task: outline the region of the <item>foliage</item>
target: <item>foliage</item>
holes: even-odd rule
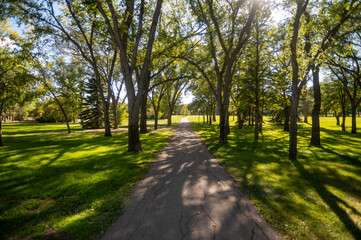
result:
[[[190,111],[188,110],[187,105],[185,105],[181,108],[180,113],[181,115],[185,116],[190,115]]]
[[[79,116],[81,120],[81,124],[83,128],[88,128],[93,129],[100,128],[103,124],[103,114],[102,110],[101,101],[97,87],[97,84],[95,83],[95,79],[91,78],[85,82],[83,92],[83,100],[82,107],[83,109]]]
[[[4,110],[5,111],[12,108],[17,104],[24,105],[25,102],[30,100],[32,96],[32,92],[33,88],[30,84],[34,81],[34,77],[30,73],[30,55],[31,43],[17,35],[17,33],[12,31],[7,20],[0,22],[0,116]]]
[[[119,123],[118,121],[118,123],[121,125],[126,124],[126,120],[128,119],[127,107],[126,104],[121,104],[119,105],[118,106],[117,112],[118,118]]]

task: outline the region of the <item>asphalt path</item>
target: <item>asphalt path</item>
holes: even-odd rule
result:
[[[156,160],[146,177],[141,181],[132,194],[132,200],[123,210],[123,214],[104,236],[103,240],[124,239],[137,239],[141,240],[148,239],[160,240],[197,239],[265,239],[270,240],[282,238],[268,224],[249,200],[241,191],[236,184],[202,143],[198,136],[191,128],[187,119],[183,119],[171,140]]]

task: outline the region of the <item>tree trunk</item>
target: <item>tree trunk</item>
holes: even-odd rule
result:
[[[219,143],[227,143],[226,121],[226,117],[224,111],[223,106],[224,105],[220,104],[219,111],[220,116],[219,126],[220,132],[219,139]]]
[[[259,127],[260,115],[259,113],[260,109],[259,104],[260,106],[259,95],[259,87],[260,83],[259,74],[259,31],[258,22],[256,19],[255,23],[256,27],[256,58],[255,75],[256,73],[255,80],[255,120],[254,139],[256,139],[256,141],[259,137]]]
[[[320,125],[319,118],[321,106],[321,94],[319,80],[319,66],[316,66],[313,70],[313,78],[314,98],[314,104],[312,112],[312,128],[311,145],[315,146],[319,146],[321,145],[320,136]]]
[[[259,108],[259,102],[256,98],[255,116],[255,124],[254,139],[258,139],[259,137],[259,125],[260,127],[259,123],[260,119]]]
[[[213,122],[216,122],[216,107],[214,104],[213,111]]]
[[[104,118],[105,133],[104,136],[107,137],[108,137],[112,136],[111,131],[110,119],[109,110],[109,102],[108,102],[104,99],[103,103],[104,113],[103,112]]]
[[[227,135],[230,134],[230,130],[229,119],[229,114],[227,110],[226,123],[226,133]]]
[[[171,107],[169,107],[168,111],[167,122],[167,126],[171,126],[172,124],[172,116],[173,108]]]
[[[297,1],[297,7],[295,17],[292,25],[293,25],[292,37],[290,45],[291,51],[292,78],[292,85],[291,87],[292,93],[290,121],[290,126],[289,149],[289,159],[297,159],[297,130],[298,110],[299,98],[302,88],[302,83],[299,87],[300,80],[299,79],[299,69],[297,55],[297,44],[300,26],[300,20],[308,5],[308,1],[305,2],[301,1]]]
[[[146,133],[148,132],[147,127],[147,97],[143,95],[141,104],[140,108],[141,110],[140,117],[140,133]]]
[[[352,122],[352,128],[351,132],[352,134],[356,134],[357,133],[356,122],[356,114],[357,106],[355,102],[356,101],[351,101],[351,106]]]
[[[297,95],[293,93],[292,98],[291,108],[290,121],[290,129],[289,148],[289,158],[292,159],[297,159],[297,132],[298,108],[298,102],[299,100]],[[297,91],[292,91],[295,92]]]
[[[157,110],[155,110],[154,117],[155,117],[154,130],[157,130],[158,128],[158,117],[159,111]]]
[[[114,129],[118,129],[118,123],[119,119],[118,121],[117,110],[117,106],[118,104],[114,95],[113,93],[111,97],[112,97],[113,113],[114,125]]]
[[[147,100],[149,88],[150,80],[150,71],[146,71],[145,76],[145,81],[144,88],[141,94],[142,94],[141,107],[140,105],[141,112],[140,129],[140,133],[146,133],[148,132],[147,127]]]
[[[66,113],[63,107],[55,95],[56,94],[53,94],[54,98],[56,101],[63,115],[63,117],[66,123],[67,127],[68,133],[71,133],[71,130],[69,124],[68,118]]]
[[[205,110],[203,108],[203,124],[205,124]]]
[[[241,129],[242,129],[243,125],[243,121],[240,111],[238,110],[237,114],[237,118],[238,128]]]
[[[251,109],[251,126],[254,127],[254,110],[252,106]]]
[[[143,151],[140,140],[139,133],[139,107],[141,106],[135,103],[133,105],[129,105],[128,109],[129,113],[128,126],[128,152],[139,152]]]
[[[336,120],[336,125],[339,126],[340,126],[340,116],[335,110],[334,112]]]

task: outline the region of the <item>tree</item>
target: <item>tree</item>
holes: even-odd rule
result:
[[[154,111],[154,120],[155,118],[154,130],[157,130],[158,128],[158,121],[160,108],[162,100],[166,93],[166,91],[167,89],[165,84],[163,84],[155,87],[150,91],[151,95],[150,94],[151,101]]]
[[[190,114],[189,109],[188,111],[187,105],[185,105],[181,108],[180,113],[181,115],[186,116]]]
[[[117,52],[110,41],[108,36],[104,34],[104,26],[96,11],[83,2],[77,1],[62,0],[54,1],[47,0],[41,1],[27,0],[21,1],[15,0],[5,4],[6,9],[21,22],[32,26],[34,33],[43,38],[46,36],[52,37],[48,41],[53,42],[67,49],[69,54],[81,59],[88,64],[95,78],[100,96],[102,101],[105,127],[105,136],[111,136],[109,110],[110,100],[112,93],[112,78]],[[100,66],[105,62],[101,59],[109,59],[107,66]],[[104,91],[104,84],[106,90],[106,94]],[[103,69],[108,69],[104,73]]]
[[[344,57],[336,53],[336,57],[333,59],[329,59],[329,67],[331,71],[337,78],[342,84],[351,104],[352,126],[351,133],[355,134],[357,131],[356,123],[357,109],[361,102],[361,96],[360,92],[361,88],[361,71],[360,67],[361,63],[361,57],[357,57],[357,51],[352,49],[350,54],[348,54]]]
[[[30,73],[30,50],[32,46],[31,41],[26,41],[17,35],[17,33],[13,32],[8,24],[8,20],[0,22],[0,147],[3,146],[2,135],[2,118],[3,112],[19,103],[29,100],[29,95],[31,88],[31,84],[34,80],[34,78]]]
[[[119,51],[120,61],[122,71],[127,91],[129,119],[128,124],[128,151],[142,151],[141,143],[139,137],[139,113],[142,100],[147,97],[147,93],[150,77],[149,67],[151,62],[153,45],[154,45],[155,37],[163,0],[157,0],[154,10],[142,0],[137,9],[134,0],[130,1],[121,1],[121,5],[114,5],[112,0],[105,3],[95,0],[95,5],[91,5],[97,8],[104,20],[109,34],[110,34],[112,41]],[[151,23],[149,28],[145,30],[144,23],[145,13],[149,13],[153,11],[153,16],[151,16]],[[135,87],[133,75],[141,65],[137,78],[137,92]],[[145,46],[146,52],[142,55],[138,53],[140,45]],[[144,10],[149,7],[146,11]],[[123,12],[123,14],[118,13]]]
[[[220,119],[219,130],[220,128],[219,143],[227,143],[227,136],[229,131],[228,116],[228,112],[230,97],[230,89],[231,89],[235,63],[241,51],[246,44],[249,36],[250,29],[256,14],[259,5],[258,1],[252,1],[250,10],[247,7],[248,1],[220,1],[206,0],[205,2],[197,1],[191,1],[192,10],[197,17],[197,21],[201,26],[205,26],[206,30],[206,35],[205,39],[207,43],[206,51],[209,51],[213,64],[212,68],[216,75],[216,88],[204,69],[187,57],[187,61],[198,69],[202,74],[216,98]],[[243,24],[243,28],[236,27]],[[245,20],[244,15],[248,16]]]
[[[101,127],[103,123],[102,113],[101,102],[95,79],[88,79],[85,85],[83,90],[84,94],[83,98],[84,98],[83,106],[84,110],[80,113],[81,124],[83,128],[86,128],[97,129]]]
[[[296,2],[296,10],[292,25],[292,34],[290,46],[291,52],[292,76],[292,100],[290,126],[289,159],[297,159],[297,128],[298,112],[299,98],[303,88],[306,84],[308,75],[311,69],[313,72],[315,105],[313,112],[313,122],[312,139],[311,144],[316,145],[320,145],[319,123],[318,115],[319,117],[321,99],[319,87],[319,70],[321,62],[326,52],[334,41],[342,26],[346,24],[348,20],[354,17],[357,19],[361,5],[360,1],[351,0],[347,0],[339,2],[324,2],[328,5],[329,15],[324,19],[328,20],[332,18],[325,31],[322,31],[322,36],[311,39],[311,32],[309,24],[311,23],[310,14],[307,8],[309,4],[309,0],[301,0]],[[299,49],[302,45],[298,44],[300,29],[304,34],[305,40],[303,43],[304,52],[302,58],[299,57]],[[302,16],[305,16],[302,26]],[[300,59],[302,63],[300,66]]]
[[[54,99],[63,115],[63,118],[67,126],[68,133],[71,133],[69,122],[70,121],[75,119],[79,112],[80,104],[79,84],[78,82],[82,75],[81,64],[74,62],[70,63],[66,63],[63,58],[60,57],[56,59],[54,64],[46,61],[43,65],[39,60],[35,60],[37,69],[40,73],[38,78],[48,91]]]

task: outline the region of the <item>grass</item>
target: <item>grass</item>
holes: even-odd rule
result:
[[[263,134],[258,141],[253,139],[254,129],[247,126],[240,130],[235,125],[235,121],[231,122],[231,131],[228,144],[218,144],[218,129],[216,123],[210,125],[198,123],[198,117],[192,117],[192,125],[211,151],[224,167],[228,173],[236,179],[242,189],[250,198],[271,225],[284,237],[288,239],[361,239],[361,118],[357,118],[358,134],[350,134],[350,127],[344,133],[335,123],[335,117],[321,117],[321,147],[314,147],[309,145],[311,133],[311,124],[299,124],[298,147],[298,160],[288,160],[288,133],[283,131],[281,126],[265,124]],[[351,126],[349,117],[347,126]]]
[[[144,176],[153,160],[164,147],[173,133],[172,129],[166,128],[141,135],[142,146],[146,152],[140,154],[127,152],[127,133],[121,132],[113,133],[113,137],[107,138],[103,137],[104,132],[82,132],[66,134],[66,126],[62,124],[13,123],[4,123],[3,128],[5,146],[0,149],[0,239],[90,239],[99,237],[121,214],[121,209],[129,200],[129,194],[140,179]],[[80,124],[71,124],[72,130],[81,130]]]
[[[186,116],[180,115],[172,115],[172,125],[176,125],[179,124],[180,120]],[[158,119],[158,125],[167,125],[167,119]],[[148,120],[147,123],[148,123],[150,128],[152,128],[154,125],[154,119],[152,120]]]

